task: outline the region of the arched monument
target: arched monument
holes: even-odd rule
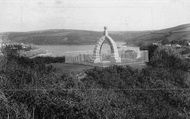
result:
[[[95,46],[93,53],[93,62],[96,63],[100,63],[101,61],[101,50],[104,43],[104,41],[105,41],[107,40],[110,46],[111,50],[111,62],[116,63],[122,62],[121,61],[121,59],[119,55],[117,46],[114,40],[109,36],[107,31],[107,27],[104,27],[104,32],[103,36],[99,39]]]

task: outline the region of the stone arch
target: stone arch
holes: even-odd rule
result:
[[[116,44],[114,40],[109,36],[107,32],[107,28],[105,26],[104,28],[104,36],[101,37],[96,44],[93,52],[93,58],[94,58],[93,62],[96,63],[100,63],[101,61],[101,50],[103,45],[106,40],[107,40],[110,46],[111,50],[111,62],[116,62],[114,63],[121,62],[121,58],[119,56],[118,49]]]

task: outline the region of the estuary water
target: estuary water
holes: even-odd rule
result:
[[[96,45],[34,45],[37,47],[41,49],[42,50],[44,50],[51,54],[53,56],[64,56],[62,55],[67,54],[71,53],[73,54],[77,53],[75,54],[82,53],[92,53],[95,46]],[[102,53],[109,53],[110,51],[110,46],[107,44],[103,44],[102,51]],[[125,44],[125,42],[116,42],[117,46],[120,46]]]

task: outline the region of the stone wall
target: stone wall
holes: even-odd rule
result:
[[[138,53],[134,51],[129,50],[124,52],[120,52],[120,54],[119,54],[121,58],[122,63],[126,63],[141,62],[148,62],[148,51],[146,50],[139,51]],[[71,63],[86,64],[93,64],[93,54],[77,54],[79,55],[75,55],[65,56],[65,63]],[[105,60],[108,61],[109,61],[109,59],[110,55],[102,54],[101,59],[105,61]],[[139,57],[138,55],[139,52]]]
[[[79,54],[76,56],[65,56],[65,63],[81,63],[88,62],[92,62],[92,56],[93,58],[92,54]]]

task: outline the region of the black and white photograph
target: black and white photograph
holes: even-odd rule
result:
[[[0,119],[190,119],[190,0],[0,0]]]

